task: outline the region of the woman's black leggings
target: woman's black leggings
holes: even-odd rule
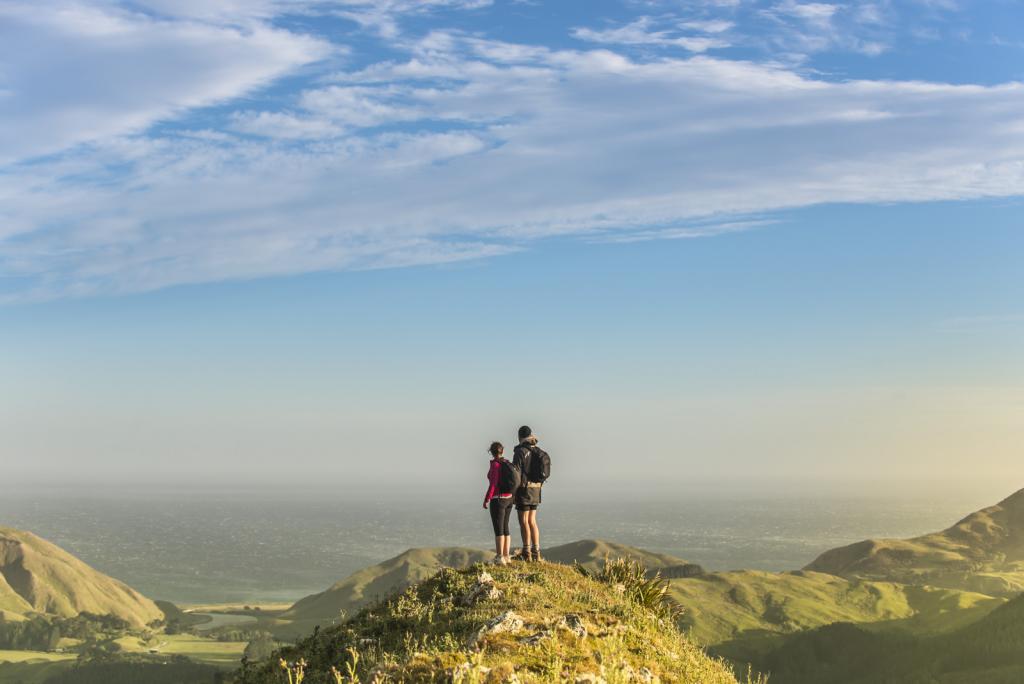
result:
[[[489,503],[489,509],[495,536],[507,536],[510,534],[509,529],[509,520],[513,505],[513,498],[496,498],[491,499]]]

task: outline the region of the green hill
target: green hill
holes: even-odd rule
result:
[[[278,617],[284,620],[297,621],[329,621],[338,618],[340,611],[351,612],[369,603],[431,576],[443,567],[464,568],[492,557],[492,553],[476,549],[451,547],[411,549],[395,557],[357,572],[322,592],[302,599]],[[597,540],[584,540],[546,549],[545,557],[552,561],[567,564],[578,563],[592,569],[596,568],[608,557],[633,558],[652,570],[661,570],[667,575],[674,573],[696,573],[701,571],[699,567],[672,556],[654,553],[612,542]]]
[[[302,598],[278,617],[289,620],[328,620],[337,618],[341,611],[350,612],[370,602],[388,596],[394,591],[430,577],[443,567],[464,568],[474,563],[484,561],[493,555],[481,550],[451,547],[410,549],[395,557],[359,571],[340,581],[321,593]]]
[[[1024,597],[1017,597],[976,622],[946,634],[926,637],[877,633],[852,624],[838,624],[792,636],[757,662],[758,669],[771,673],[771,684],[980,684],[1018,684],[1024,680]]]
[[[1010,596],[1024,591],[1024,490],[1020,490],[998,504],[973,513],[946,530],[906,540],[867,540],[825,552],[804,569],[848,577],[889,580],[906,583],[957,588],[993,595]]]
[[[35,613],[72,617],[84,612],[100,615],[113,615],[139,627],[163,618],[163,613],[152,601],[126,585],[97,571],[55,545],[29,532],[0,527],[0,610],[7,616]]]
[[[277,684],[287,678],[279,658],[293,674],[301,667],[305,684],[333,684],[337,681],[551,682],[648,681],[713,684],[732,684],[736,681],[729,668],[690,643],[673,624],[642,603],[637,594],[623,585],[588,577],[570,566],[555,563],[533,564],[517,563],[502,567],[476,565],[464,570],[446,569],[379,604],[367,608],[343,624],[317,631],[262,663],[248,666],[237,676],[239,684]],[[330,669],[339,671],[337,680]]]
[[[1003,603],[1003,599],[949,589],[904,585],[896,583],[847,579],[824,573],[802,571],[779,573],[756,571],[735,571],[719,573],[707,573],[695,578],[670,580],[671,596],[685,608],[681,621],[699,643],[713,645],[776,634],[788,634],[837,622],[874,623],[883,622],[919,633],[952,628],[979,618]]]

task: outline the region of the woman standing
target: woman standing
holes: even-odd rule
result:
[[[513,494],[516,488],[511,464],[503,458],[503,444],[493,441],[488,450],[492,457],[487,475],[488,485],[483,504],[484,509],[489,508],[495,537],[495,554],[494,563],[504,565],[509,563],[510,549],[509,521],[513,503]]]

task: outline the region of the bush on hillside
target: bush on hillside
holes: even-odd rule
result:
[[[583,575],[608,584],[620,590],[633,602],[667,620],[676,621],[684,610],[669,594],[669,582],[658,573],[650,576],[644,565],[630,558],[606,559],[600,570],[596,572],[589,570],[578,564],[573,567]]]

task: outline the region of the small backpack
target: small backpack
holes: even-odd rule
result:
[[[500,466],[498,482],[500,493],[513,493],[517,491],[522,484],[523,479],[521,470],[518,465],[502,458],[499,462]]]
[[[543,483],[550,477],[550,457],[548,453],[535,445],[528,448],[531,455],[527,465],[528,471],[528,480],[532,482]]]

